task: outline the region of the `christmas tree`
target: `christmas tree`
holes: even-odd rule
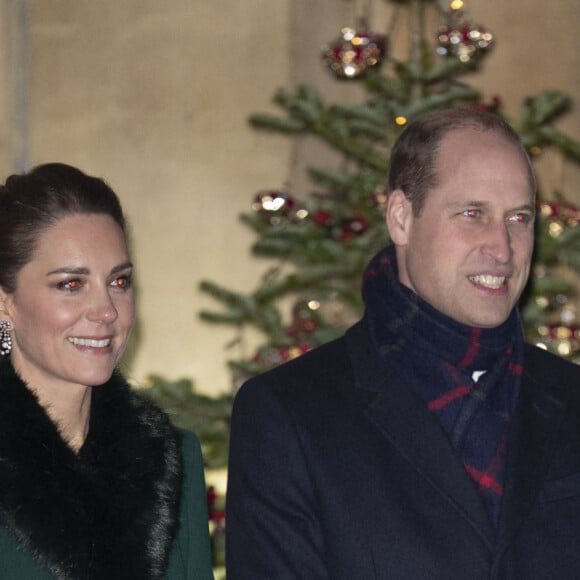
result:
[[[370,31],[363,18],[358,29],[344,28],[337,40],[323,49],[323,61],[339,81],[364,83],[366,98],[361,104],[325,103],[313,86],[299,86],[296,91],[278,90],[273,99],[284,115],[254,114],[250,120],[254,128],[293,135],[313,135],[343,155],[338,168],[310,167],[309,172],[314,190],[306,196],[290,190],[262,191],[255,195],[251,211],[241,219],[258,236],[252,250],[257,257],[273,259],[273,264],[252,294],[243,294],[206,280],[200,287],[223,305],[220,312],[203,311],[200,316],[208,322],[233,325],[239,329],[252,327],[262,332],[264,341],[251,358],[229,361],[238,381],[295,357],[341,334],[363,312],[359,291],[362,271],[373,254],[388,242],[383,213],[386,200],[385,184],[390,147],[408,122],[423,113],[439,108],[472,106],[502,115],[501,100],[496,97],[485,103],[480,92],[464,82],[465,74],[476,70],[495,42],[492,33],[470,22],[462,1],[455,0],[443,11],[438,3],[424,0],[395,1],[398,10],[407,10],[410,24],[409,54],[405,61],[387,57],[387,36]],[[580,271],[580,211],[556,194],[539,193],[536,262],[522,309],[528,340],[574,360],[580,360],[580,332],[576,326],[574,272]],[[580,144],[558,130],[554,124],[570,107],[569,97],[557,90],[548,90],[523,100],[518,118],[506,118],[520,135],[533,160],[549,147],[555,149],[564,157],[580,164]],[[426,30],[427,10],[441,10],[442,27],[434,33]]]

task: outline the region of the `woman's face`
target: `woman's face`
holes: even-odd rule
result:
[[[132,268],[124,235],[117,223],[110,216],[78,214],[62,218],[38,237],[36,248],[31,259],[18,273],[15,293],[8,294],[0,290],[0,303],[12,324],[13,330],[12,362],[19,375],[31,388],[49,393],[58,393],[58,389],[75,385],[86,386],[101,385],[109,379],[125,348],[134,320],[134,300],[132,288]]]

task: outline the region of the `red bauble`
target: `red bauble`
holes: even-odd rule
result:
[[[207,489],[207,498],[208,510],[210,518],[215,511],[215,507],[217,499],[217,493],[215,490],[214,486],[209,486]]]
[[[293,306],[292,322],[286,329],[286,334],[295,339],[301,336],[306,336],[314,332],[319,326],[318,321],[313,317],[312,312],[306,301],[299,301]]]
[[[340,240],[347,241],[357,236],[364,234],[368,228],[368,221],[364,218],[360,217],[346,220],[342,221],[342,230],[340,236]]]
[[[281,347],[277,350],[281,360],[285,362],[286,361],[290,359],[290,351],[289,347],[283,346],[285,347]]]
[[[500,96],[494,95],[489,103],[482,103],[484,102],[476,103],[474,106],[477,110],[485,112],[498,113],[502,103]]]
[[[313,215],[312,220],[316,225],[327,228],[332,226],[334,224],[334,220],[333,216],[330,212],[322,210],[318,210]]]

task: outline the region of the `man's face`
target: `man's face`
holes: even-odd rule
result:
[[[400,190],[391,194],[387,215],[389,231],[396,246],[400,281],[441,312],[459,322],[473,327],[494,328],[506,320],[519,298],[528,279],[534,239],[534,200],[525,159],[520,151],[502,136],[493,132],[473,129],[458,129],[447,134],[441,141],[436,161],[439,184],[428,191],[420,217],[413,216],[411,205]]]

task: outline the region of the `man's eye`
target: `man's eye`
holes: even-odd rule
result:
[[[463,212],[463,215],[470,218],[475,218],[480,216],[481,212],[481,210],[471,208],[473,209],[468,209]]]
[[[533,218],[530,214],[521,212],[518,212],[509,218],[510,221],[523,224],[527,224],[531,222]]]

